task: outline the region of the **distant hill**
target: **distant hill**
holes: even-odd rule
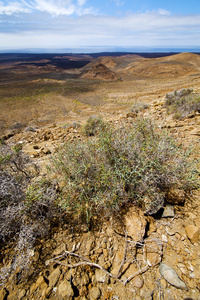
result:
[[[101,63],[97,63],[97,64],[92,66],[84,71],[83,72],[80,77],[82,78],[91,79],[109,80],[113,81],[114,80],[119,80],[120,78],[120,76],[115,73],[116,72],[111,71],[108,67]]]

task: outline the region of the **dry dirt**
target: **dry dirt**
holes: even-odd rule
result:
[[[8,78],[1,83],[0,92],[0,125],[1,135],[11,144],[23,141],[23,150],[43,166],[48,160],[49,154],[54,152],[60,143],[81,138],[81,127],[90,115],[98,115],[118,126],[122,122],[130,123],[134,121],[135,115],[130,108],[136,103],[143,103],[148,104],[147,108],[137,114],[152,118],[162,128],[166,128],[185,146],[192,142],[199,149],[200,125],[200,114],[196,114],[191,118],[186,118],[180,121],[175,120],[172,115],[168,115],[163,105],[165,94],[176,89],[191,88],[200,93],[200,55],[184,53],[168,57],[147,59],[134,55],[118,57],[102,57],[97,59],[80,69],[62,70],[47,65],[43,67],[31,66],[16,67],[11,64],[1,66],[2,72],[9,68]],[[137,240],[131,239],[130,235],[126,236],[125,231],[119,232],[111,220],[106,220],[98,230],[89,233],[83,227],[83,233],[74,233],[72,228],[55,228],[51,238],[40,242],[34,250],[32,257],[33,265],[30,271],[31,276],[28,282],[18,282],[15,274],[0,291],[0,300],[29,299],[120,299],[135,299],[139,300],[160,299],[168,300],[177,299],[200,299],[200,218],[199,191],[193,195],[192,201],[187,201],[183,207],[175,205],[175,215],[157,220],[147,216],[141,221],[138,213],[138,222],[149,222],[145,238],[140,246],[141,239]],[[179,276],[187,285],[187,291],[175,287],[168,282],[160,275],[159,266],[161,261],[173,268]],[[120,79],[111,81],[109,76],[103,74],[97,79],[80,79],[80,75],[88,70],[93,70],[97,64],[103,64]],[[198,238],[192,240],[187,230],[186,225],[198,228]],[[86,258],[87,262],[85,266],[74,268],[72,264],[84,262]],[[128,224],[139,234],[135,224],[128,220]],[[54,68],[53,78],[45,77]],[[32,75],[37,75],[37,78],[26,77],[27,72]],[[4,262],[9,262],[9,257],[5,255]],[[26,130],[32,126],[35,131]],[[98,79],[104,75],[104,80]],[[73,252],[79,256],[73,257]],[[102,72],[107,72],[105,67]]]

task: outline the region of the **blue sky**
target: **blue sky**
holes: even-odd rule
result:
[[[195,47],[200,50],[200,0],[194,0],[187,1],[183,0],[165,0],[161,1],[155,0],[107,0],[104,2],[100,0],[95,1],[89,0],[0,0],[0,51],[28,49],[53,49],[85,48],[94,47],[94,49],[101,49],[105,50],[114,47],[119,49],[126,48],[132,49],[157,48],[191,48]]]

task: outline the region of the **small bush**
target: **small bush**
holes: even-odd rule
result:
[[[83,129],[83,132],[88,136],[93,136],[98,133],[99,130],[103,124],[103,120],[99,117],[95,116],[90,116],[92,117],[89,117]]]
[[[15,244],[14,255],[11,264],[7,267],[2,268],[0,275],[0,280],[5,280],[7,276],[9,276],[12,271],[18,268],[27,271],[30,260],[30,252],[38,238],[47,235],[50,229],[56,215],[57,220],[59,220],[59,210],[54,203],[56,199],[56,189],[53,184],[43,180],[38,183],[31,184],[31,182],[39,173],[37,166],[18,148],[13,147],[13,150],[3,143],[0,148],[0,242],[1,248],[8,244]]]
[[[84,220],[89,223],[93,214],[100,213],[109,215],[117,211],[128,202],[143,206],[149,214],[157,212],[164,203],[165,191],[175,184],[187,192],[196,186],[195,176],[195,168],[188,161],[190,153],[182,148],[166,133],[154,126],[150,120],[138,119],[132,127],[126,128],[124,126],[117,130],[106,124],[101,128],[97,137],[65,145],[52,160],[51,170],[60,180],[62,188],[60,196],[58,200],[58,205],[68,213],[76,218],[80,217]],[[147,198],[151,200],[146,201]]]
[[[139,113],[139,112],[144,110],[148,108],[150,106],[146,103],[142,102],[138,102],[134,104],[131,108],[131,112],[135,113]]]
[[[196,93],[194,93],[192,89],[180,89],[182,90],[172,92],[167,94],[165,98],[165,105],[168,109],[168,111],[174,114],[176,118],[180,119],[185,117],[196,112],[200,112],[200,95]]]

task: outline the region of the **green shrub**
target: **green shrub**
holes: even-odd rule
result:
[[[196,112],[200,112],[200,95],[196,93],[194,93],[192,89],[182,89],[178,91],[176,89],[175,91],[167,94],[165,98],[165,105],[168,109],[169,112],[173,113],[175,117],[180,119],[185,117]]]
[[[98,132],[102,125],[103,127],[103,121],[100,117],[94,116],[90,116],[92,117],[89,117],[83,129],[83,132],[88,136],[93,136],[98,133]]]
[[[81,216],[83,220],[89,223],[92,215],[98,213],[109,215],[117,211],[128,202],[143,206],[149,214],[157,212],[164,203],[165,191],[175,184],[186,191],[188,191],[195,187],[196,183],[195,174],[195,169],[192,164],[188,160],[190,153],[177,145],[173,138],[153,125],[150,120],[138,119],[135,124],[128,128],[122,127],[116,130],[107,124],[102,127],[97,137],[88,139],[65,145],[52,160],[51,170],[58,177],[62,187],[61,193],[57,204],[68,213],[76,218]],[[151,200],[147,207],[145,207],[145,200],[147,197]]]

